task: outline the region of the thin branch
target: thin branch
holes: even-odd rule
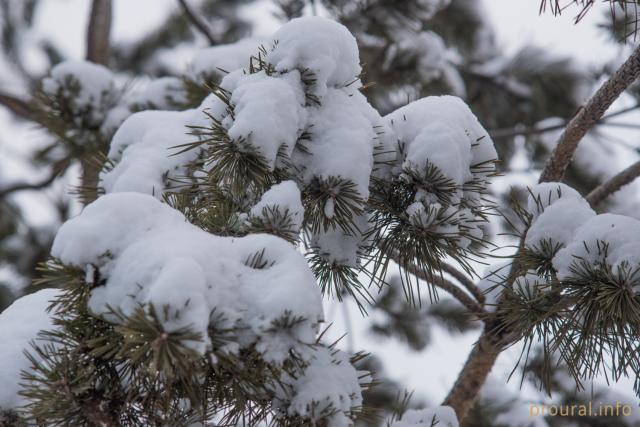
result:
[[[112,14],[112,4],[111,0],[93,0],[87,30],[86,59],[92,62],[104,65],[108,64],[110,56],[110,44],[109,40],[111,28]]]
[[[23,100],[11,95],[4,93],[0,93],[0,105],[3,105],[7,108],[18,117],[29,120],[33,120],[33,114],[30,106],[28,101]]]
[[[211,45],[216,45],[216,40],[212,33],[210,28],[205,21],[204,21],[196,14],[192,10],[185,0],[178,0],[182,8],[184,13],[194,26],[200,33],[206,37]]]
[[[635,81],[640,74],[640,46],[638,46],[624,63],[596,92],[587,103],[570,121],[559,139],[557,144],[540,177],[539,182],[561,181],[579,143],[588,130],[592,128],[603,116],[606,111],[628,86]]]
[[[571,120],[564,120],[560,123],[542,127],[535,126],[525,127],[526,126],[518,127],[500,128],[489,131],[490,136],[493,138],[506,138],[518,136],[526,136],[539,134],[557,130],[564,129]],[[640,104],[635,104],[635,105],[613,112],[602,117],[598,120],[596,124],[604,124],[611,125],[611,123],[606,123],[606,120],[632,111],[640,108]]]
[[[401,267],[414,276],[427,282],[447,292],[456,299],[472,313],[483,319],[487,314],[482,307],[462,290],[450,281],[440,276],[434,275],[429,275],[413,263],[403,259],[401,255],[396,251],[392,253],[388,253],[389,257]]]
[[[619,190],[624,186],[635,180],[640,174],[640,160],[625,169],[593,190],[586,196],[586,200],[593,206],[597,206],[601,202],[611,195]]]
[[[48,186],[58,177],[58,173],[52,173],[42,181],[34,183],[19,183],[11,185],[3,189],[0,189],[0,200],[11,194],[15,192],[26,190],[38,190],[44,188]]]
[[[441,262],[440,267],[443,271],[449,274],[462,284],[476,299],[480,304],[484,304],[485,300],[485,296],[482,292],[475,284],[466,274],[455,267],[445,262]]]

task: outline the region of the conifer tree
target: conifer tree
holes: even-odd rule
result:
[[[612,379],[638,374],[635,288],[638,220],[620,215],[597,214],[592,208],[638,175],[637,167],[629,167],[584,197],[561,181],[578,143],[639,73],[636,51],[576,116],[549,128],[565,128],[556,145],[534,140],[552,150],[538,186],[530,187],[526,206],[513,205],[512,224],[520,244],[510,263],[476,284],[472,263],[491,243],[485,226],[496,210],[489,193],[498,158],[513,155],[508,145],[521,130],[499,129],[494,138],[479,123],[501,128],[518,123],[533,126],[546,116],[563,115],[577,106],[573,92],[580,77],[562,61],[545,65],[568,82],[555,92],[544,77],[526,87],[519,83],[532,75],[519,59],[490,73],[498,55],[489,42],[480,50],[477,37],[485,29],[471,1],[435,1],[399,6],[391,2],[370,2],[363,8],[350,2],[322,2],[327,11],[346,26],[321,18],[294,18],[266,41],[251,40],[207,48],[196,56],[187,75],[156,78],[144,92],[130,93],[104,64],[109,26],[97,0],[92,10],[93,28],[108,28],[93,35],[85,61],[62,61],[35,85],[33,102],[26,106],[12,98],[2,102],[46,127],[56,140],[37,155],[53,168],[52,181],[76,161],[83,165],[83,184],[76,190],[87,207],[60,228],[36,286],[47,288],[21,298],[0,314],[0,335],[4,338],[2,383],[12,384],[0,394],[1,423],[12,425],[187,425],[210,422],[226,425],[379,425],[374,409],[394,411],[385,422],[393,426],[481,424],[489,417],[513,417],[514,403],[496,399],[486,378],[497,355],[517,342],[543,352],[543,359],[523,357],[525,372],[542,385],[571,397],[576,387],[606,370]],[[428,344],[428,327],[435,318],[459,329],[483,327],[482,335],[443,406],[416,410],[402,397],[391,402],[389,390],[371,388],[373,362],[361,353],[349,355],[325,340],[321,297],[354,299],[365,312],[372,304],[387,316],[373,327],[379,334],[401,336],[416,350]],[[475,31],[457,34],[442,23],[455,17],[476,23]],[[279,2],[284,17],[295,17],[304,10],[304,2]],[[213,44],[235,38],[233,31],[216,36],[205,26],[199,30]],[[6,217],[5,236],[16,235],[18,217]],[[447,43],[459,45],[464,61],[447,56]],[[428,96],[452,91],[468,98],[471,109],[460,98]],[[458,304],[437,301],[437,290],[451,294]],[[565,371],[562,384],[550,372],[556,362]],[[383,67],[367,67],[368,58],[385,58]],[[196,27],[198,18],[185,2],[180,2]],[[420,308],[421,293],[431,296],[433,304]],[[497,108],[487,108],[489,86]],[[544,99],[544,93],[557,95],[562,103]],[[370,76],[379,84],[371,89],[364,84]],[[532,139],[551,131],[532,129]],[[420,48],[436,56],[420,58]],[[399,266],[400,276],[386,273]],[[149,43],[168,43],[152,36]]]

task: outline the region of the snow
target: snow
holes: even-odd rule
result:
[[[470,170],[473,166],[497,159],[497,153],[488,134],[462,99],[452,96],[432,96],[418,100],[398,109],[386,116],[387,123],[394,131],[400,141],[407,145],[403,166],[423,166],[427,159],[440,168],[442,173],[459,184],[470,178],[474,172]],[[421,145],[432,144],[435,151],[429,154]],[[463,159],[458,159],[455,155],[460,155]],[[431,159],[426,154],[437,158]]]
[[[529,212],[533,214],[535,219],[526,234],[525,245],[531,248],[539,249],[543,241],[550,242],[564,246],[572,241],[576,228],[596,215],[586,200],[575,190],[563,184],[557,183],[542,183],[533,187],[527,203]]]
[[[360,71],[356,41],[342,25],[324,18],[310,17],[292,20],[275,33],[273,45],[266,58],[276,70],[232,70],[220,81],[220,88],[228,97],[228,102],[212,94],[197,108],[180,112],[150,111],[135,113],[125,121],[113,137],[109,154],[114,169],[102,172],[103,186],[107,193],[134,191],[161,197],[174,179],[190,175],[186,166],[203,154],[202,148],[171,156],[179,150],[172,147],[197,141],[202,137],[188,134],[190,126],[212,127],[211,120],[202,111],[206,111],[227,134],[231,144],[237,144],[239,152],[252,152],[260,154],[269,169],[285,171],[302,192],[335,182],[332,195],[322,208],[326,219],[333,221],[339,208],[336,203],[345,184],[351,184],[359,203],[355,203],[356,208],[363,208],[368,198],[371,176],[389,178],[403,176],[403,169],[412,168],[424,169],[427,163],[438,167],[457,187],[449,206],[441,206],[429,188],[419,188],[414,205],[407,213],[408,217],[422,218],[437,213],[437,228],[440,233],[449,235],[467,230],[458,243],[465,248],[472,239],[482,237],[473,208],[481,196],[477,190],[464,186],[471,181],[485,183],[493,164],[477,166],[497,158],[491,139],[464,102],[456,97],[430,97],[417,101],[382,118],[359,91],[360,83],[355,80]],[[367,217],[356,218],[358,232],[348,235],[334,224],[310,237],[310,241],[328,261],[355,267],[365,242],[363,235],[369,228]],[[315,83],[309,88],[308,70],[314,73]],[[378,158],[374,169],[375,151],[384,153],[384,159]],[[396,167],[385,166],[382,161],[396,162]],[[256,194],[250,204],[257,204],[261,195]],[[224,55],[207,50],[209,56]],[[204,169],[215,166],[215,158]]]
[[[265,210],[277,208],[283,213],[287,212],[290,216],[296,231],[300,231],[304,217],[304,209],[302,204],[300,191],[294,181],[285,181],[274,185],[262,195],[259,202],[250,209],[251,216],[260,217],[264,216]]]
[[[52,321],[49,314],[46,310],[52,300],[61,292],[56,289],[45,289],[34,293],[26,295],[13,302],[10,306],[0,313],[0,352],[0,385],[0,411],[15,408],[26,403],[24,398],[18,395],[20,388],[22,370],[28,370],[31,365],[23,351],[28,351],[38,358],[31,349],[30,342],[40,343],[44,342],[36,336],[42,330],[50,330],[52,326]]]
[[[358,48],[356,41],[347,28],[332,20],[313,17],[303,17],[291,20],[277,31],[274,35],[275,43],[272,50],[268,52],[267,60],[274,65],[277,71],[284,72],[296,69],[301,72],[308,70],[312,72],[316,81],[313,85],[312,92],[319,96],[324,96],[330,87],[337,88],[344,87],[355,82],[361,71]]]
[[[309,107],[311,140],[307,146],[311,156],[309,160],[300,159],[300,167],[303,171],[303,183],[310,184],[317,178],[325,182],[332,177],[338,177],[356,184],[358,193],[362,200],[368,199],[369,193],[369,182],[373,166],[373,149],[376,136],[373,123],[367,113],[372,108],[362,96],[355,95],[351,96],[340,89],[328,89],[319,107]]]
[[[544,183],[532,187],[528,202],[528,210],[533,216],[533,221],[527,233],[525,241],[526,246],[535,251],[540,249],[540,244],[545,240],[556,244],[559,250],[553,255],[552,262],[560,280],[573,277],[572,266],[578,261],[597,269],[606,265],[611,267],[614,273],[623,268],[635,268],[640,262],[640,221],[632,217],[607,213],[596,215],[587,202],[578,192],[564,184],[556,183]]]
[[[419,410],[413,409],[407,410],[402,416],[401,420],[391,423],[389,427],[429,427],[433,426],[444,427],[458,427],[459,425],[457,418],[453,409],[448,406],[440,406],[433,408],[427,408]]]
[[[572,263],[579,259],[595,267],[604,262],[613,267],[614,273],[625,264],[633,269],[640,263],[640,221],[634,218],[615,214],[606,213],[595,216],[578,227],[575,232],[573,240],[557,253],[553,260],[553,264],[557,271],[559,279],[572,277],[571,267]],[[608,247],[604,249],[602,243],[606,243]]]
[[[143,90],[131,96],[129,102],[134,110],[154,109],[165,110],[172,110],[187,103],[187,94],[183,80],[177,77],[162,77],[149,82]]]
[[[476,188],[464,186],[475,181],[483,186],[487,184],[486,176],[494,170],[492,162],[497,159],[497,154],[489,136],[470,109],[461,99],[451,96],[423,98],[398,109],[385,117],[387,124],[396,138],[396,166],[391,171],[392,176],[396,176],[418,187],[415,197],[415,203],[409,206],[406,213],[416,226],[429,227],[437,221],[441,234],[459,234],[463,229],[475,238],[483,236],[472,210],[457,206],[462,202],[468,206],[474,206],[482,195]],[[429,170],[435,167],[448,183],[446,187],[452,187],[448,206],[443,206],[436,194],[437,188],[429,183],[415,182],[408,172],[421,176],[426,176]],[[466,247],[472,240],[464,237],[458,240],[461,247]]]
[[[198,150],[191,150],[171,156],[179,150],[172,147],[197,141],[197,137],[189,134],[186,124],[206,126],[206,117],[198,108],[179,112],[163,111],[143,111],[130,115],[116,132],[111,142],[108,158],[115,164],[114,169],[103,171],[100,176],[102,185],[107,193],[133,191],[161,196],[165,188],[169,186],[170,179],[185,176],[186,172],[183,166],[197,158]]]
[[[384,68],[389,69],[392,65],[397,66],[407,62],[406,57],[416,60],[415,68],[424,83],[440,78],[446,71],[457,73],[454,67],[450,64],[447,49],[444,40],[438,35],[431,31],[422,31],[416,34],[410,30],[400,31],[395,36],[398,41],[392,44],[386,53],[385,57]]]
[[[85,61],[68,60],[58,64],[51,69],[50,74],[42,80],[42,90],[52,97],[61,94],[69,103],[78,125],[82,125],[81,120],[88,120],[88,126],[99,126],[103,121],[107,112],[115,102],[117,97],[114,81],[114,77],[110,70],[101,65]]]
[[[251,56],[257,57],[260,46],[267,43],[267,39],[249,38],[234,43],[210,47],[199,51],[191,63],[187,75],[193,80],[201,84],[211,81],[218,82],[226,74],[242,68],[249,68]]]
[[[330,227],[326,230],[321,230],[311,236],[310,246],[315,248],[318,254],[324,258],[330,264],[353,267],[358,267],[360,262],[359,256],[370,243],[371,238],[368,234],[370,227],[368,217],[365,213],[354,217],[353,221],[355,228],[351,233],[345,233],[340,227]]]
[[[266,161],[272,171],[275,167],[278,154],[283,147],[287,157],[290,156],[299,135],[299,129],[303,128],[306,118],[306,112],[301,104],[302,93],[297,93],[296,88],[285,80],[267,76],[263,71],[255,74],[242,75],[232,91],[231,101],[234,105],[234,115],[232,123],[228,129],[228,135],[236,141],[247,140]],[[228,90],[227,78],[226,77],[221,86]]]
[[[556,182],[546,182],[544,183],[539,183],[529,189],[530,193],[527,200],[527,211],[533,215],[534,219],[547,207],[551,205],[560,199],[568,200],[567,199],[579,200],[584,199],[576,190],[565,184]]]
[[[284,384],[292,389],[293,398],[288,398],[286,389],[282,391],[275,401],[276,406],[282,405],[281,401],[288,402],[288,415],[293,416],[297,415],[316,421],[329,414],[328,427],[348,427],[354,424],[346,414],[353,408],[361,406],[362,398],[359,383],[359,372],[351,365],[348,355],[344,352],[323,347],[319,347],[315,351],[302,377],[285,379]]]
[[[86,269],[96,267],[107,283],[93,290],[88,305],[93,313],[117,324],[118,318],[107,315],[110,306],[130,317],[140,305],[148,309],[152,304],[158,311],[167,305],[169,312],[160,320],[167,333],[186,326],[202,336],[202,340],[183,343],[202,353],[212,348],[207,332],[212,311],[224,317],[222,327],[239,328],[242,332],[237,344],[214,351],[237,351],[237,345],[247,346],[257,342],[267,333],[274,342],[280,338],[297,343],[302,354],[305,346],[314,342],[318,323],[323,319],[320,291],[302,255],[286,242],[273,236],[256,234],[241,238],[227,238],[211,235],[188,223],[182,214],[148,195],[133,193],[114,193],[102,197],[86,207],[80,215],[66,222],[60,229],[53,244],[52,255],[66,264]],[[275,332],[273,323],[284,317],[299,317],[305,319],[291,328]],[[265,359],[277,362],[287,358],[289,346],[277,353],[272,345],[262,353]],[[252,268],[246,261],[260,255],[266,264],[263,268]]]

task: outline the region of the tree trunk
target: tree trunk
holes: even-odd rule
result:
[[[461,425],[463,421],[472,407],[496,360],[503,349],[501,341],[497,335],[489,330],[485,329],[472,350],[456,382],[442,404],[453,408]]]

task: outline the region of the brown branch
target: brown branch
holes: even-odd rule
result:
[[[482,307],[462,290],[450,281],[440,276],[428,274],[412,262],[404,259],[402,257],[396,250],[392,253],[388,253],[389,257],[401,267],[414,276],[427,282],[447,292],[456,299],[472,313],[483,319],[487,314]]]
[[[619,190],[624,186],[635,180],[640,174],[640,160],[625,169],[593,190],[586,196],[586,200],[594,207],[611,195]]]
[[[48,186],[57,178],[58,174],[56,173],[52,173],[42,181],[35,183],[19,183],[11,185],[3,189],[0,189],[0,200],[11,194],[15,192],[26,190],[38,190],[44,188]]]
[[[193,25],[200,33],[206,37],[211,45],[216,45],[216,40],[211,31],[208,25],[196,14],[192,11],[190,7],[185,0],[178,0],[182,8],[184,13]]]
[[[483,332],[469,355],[467,360],[454,385],[441,405],[453,407],[461,426],[465,418],[472,407],[479,393],[503,348],[499,337],[486,328]]]
[[[466,274],[455,267],[445,262],[441,262],[440,267],[443,271],[449,274],[462,284],[476,299],[480,304],[484,304],[485,298],[484,294]]]
[[[640,45],[616,72],[613,76],[608,79],[570,121],[558,141],[540,177],[539,182],[561,181],[568,166],[580,141],[586,133],[590,129],[601,119],[606,111],[628,86],[635,81],[640,74]]]
[[[4,93],[0,93],[0,105],[3,105],[11,111],[12,113],[21,118],[29,120],[33,120],[33,113],[28,101],[23,100],[11,95]]]
[[[109,64],[110,52],[110,44],[109,40],[111,28],[112,14],[112,4],[111,0],[93,0],[87,29],[86,60],[103,65]]]

